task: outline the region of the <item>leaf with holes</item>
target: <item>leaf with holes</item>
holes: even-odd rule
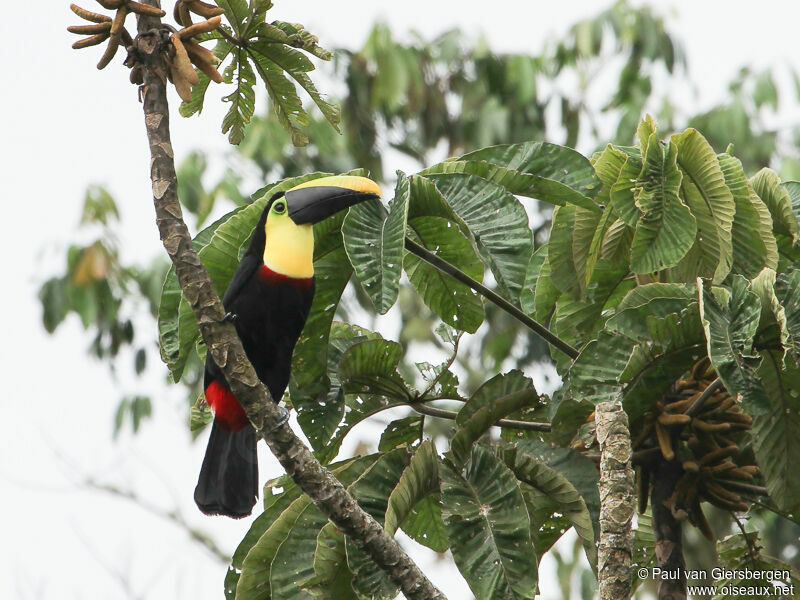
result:
[[[440,465],[442,511],[452,553],[458,567],[478,600],[516,600],[522,598],[534,599],[537,589],[537,558],[530,534],[530,521],[524,499],[513,473],[496,455],[480,446],[475,446],[463,471],[457,470],[445,462]]]

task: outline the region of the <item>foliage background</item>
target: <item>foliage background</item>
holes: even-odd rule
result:
[[[190,442],[180,390],[167,388],[157,364],[144,373],[144,381],[134,381],[126,371],[111,378],[104,365],[87,359],[84,350],[88,342],[76,318],[69,319],[55,338],[45,336],[36,291],[43,281],[61,271],[66,244],[73,241],[85,187],[92,182],[108,186],[120,204],[124,228],[118,232],[120,255],[126,262],[145,262],[162,252],[153,223],[141,109],[122,69],[96,72],[92,52],[71,53],[65,26],[71,22],[67,2],[55,9],[12,7],[0,26],[13,92],[0,96],[0,114],[4,115],[3,158],[5,225],[0,247],[3,264],[5,339],[0,356],[4,380],[3,417],[0,427],[0,489],[5,505],[0,517],[0,596],[16,598],[146,598],[171,597],[218,598],[223,565],[187,539],[185,532],[136,505],[86,487],[88,478],[138,492],[149,503],[166,511],[178,506],[190,526],[202,527],[229,553],[248,524],[204,519],[195,511],[190,496],[204,447]],[[299,21],[321,37],[326,47],[360,48],[373,21],[383,19],[402,38],[414,27],[428,39],[458,24],[474,37],[482,30],[494,51],[538,52],[546,39],[562,35],[571,24],[610,4],[584,1],[546,5],[538,2],[522,10],[514,0],[497,0],[489,8],[482,2],[408,2],[396,5],[349,1],[284,2],[274,9],[273,17]],[[728,2],[723,12],[707,3],[676,2],[670,24],[683,43],[689,66],[687,85],[671,86],[677,121],[736,97],[728,87],[742,64],[756,69],[779,67],[779,88],[792,91],[793,81],[780,69],[784,64],[800,71],[800,60],[792,45],[799,9],[794,2],[763,1],[756,13],[748,2]],[[174,149],[178,158],[199,147],[206,151],[213,171],[228,161],[229,149],[217,129],[224,109],[210,99],[200,120],[184,121],[173,112]],[[115,443],[110,439],[117,397],[143,388],[157,391],[156,415],[135,437],[124,431]],[[800,115],[795,101],[776,112],[757,111],[766,131],[796,126]],[[427,567],[435,582],[451,591],[451,598],[468,597],[466,587],[456,588],[445,571]],[[33,19],[49,35],[31,47],[24,25]],[[390,152],[385,159],[391,170],[408,166]],[[611,139],[614,129],[601,122],[599,138]],[[341,91],[320,77],[318,86],[334,95]],[[578,139],[578,148],[586,153],[593,148],[592,139]],[[278,472],[269,458],[263,473]],[[616,81],[597,82],[611,91]],[[89,242],[97,232],[78,233]],[[141,318],[147,310],[143,305],[132,318]],[[547,587],[548,569],[542,570],[543,586]],[[644,108],[658,113],[659,105]]]

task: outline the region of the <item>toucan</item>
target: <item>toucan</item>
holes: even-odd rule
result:
[[[369,178],[354,176],[331,176],[311,180],[270,197],[253,232],[249,245],[223,297],[226,319],[233,321],[246,353],[259,378],[269,390],[275,402],[280,402],[289,380],[293,350],[308,316],[314,293],[314,274],[313,259],[314,243],[313,224],[360,202],[380,197],[380,187]],[[212,429],[194,495],[195,502],[203,513],[239,518],[249,515],[258,497],[257,436],[242,407],[232,393],[220,369],[208,353],[205,360],[204,380],[205,400],[215,414]]]

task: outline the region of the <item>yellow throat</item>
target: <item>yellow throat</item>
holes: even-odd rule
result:
[[[284,210],[282,215],[270,210],[265,225],[265,245],[263,257],[264,264],[273,271],[294,278],[309,278],[314,275],[313,258],[314,244],[313,225],[296,225]]]

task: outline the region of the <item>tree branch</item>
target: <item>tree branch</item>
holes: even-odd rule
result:
[[[634,477],[631,465],[631,446],[627,415],[619,401],[599,403],[595,410],[596,435],[601,451],[599,493],[601,502],[600,513],[600,537],[598,549],[599,600],[621,600],[629,598],[631,592],[633,539],[632,522],[634,511]]]
[[[512,429],[534,431],[547,432],[551,432],[551,425],[547,423],[532,422],[526,421],[507,419],[500,419],[494,423],[495,426],[506,427]],[[421,403],[410,403],[409,405],[412,409],[421,414],[445,419],[454,420],[458,417],[456,412],[425,405]]]
[[[336,479],[317,461],[284,420],[285,410],[274,403],[267,389],[259,380],[232,325],[223,321],[225,312],[204,266],[197,256],[177,198],[177,184],[171,143],[165,82],[157,73],[163,73],[162,42],[159,18],[140,18],[136,46],[145,68],[143,92],[144,116],[151,156],[151,177],[157,224],[162,242],[173,264],[184,296],[193,309],[201,334],[214,361],[221,369],[234,394],[242,405],[252,423],[286,471],[321,511],[346,535],[381,567],[409,600],[444,599],[442,595],[376,520],[363,510]],[[146,0],[149,5],[156,6],[158,0]]]
[[[431,252],[421,245],[406,237],[405,242],[405,248],[441,271],[449,275],[460,282],[466,285],[492,302],[551,344],[563,352],[570,358],[576,359],[580,352],[558,337],[545,327],[523,312],[507,300],[485,286],[470,277],[453,265]]]

